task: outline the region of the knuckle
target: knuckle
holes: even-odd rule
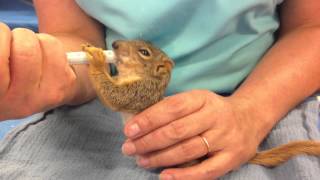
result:
[[[5,23],[1,22],[0,23],[0,27],[2,31],[4,29],[6,31],[10,31],[10,29]]]
[[[186,111],[187,107],[187,102],[186,104],[187,99],[185,95],[180,94],[180,95],[173,96],[166,99],[165,100],[165,106],[164,106],[167,113],[174,114],[180,114]]]
[[[41,43],[45,42],[46,43],[54,44],[55,45],[59,45],[60,43],[60,41],[57,41],[59,40],[51,35],[43,33],[39,33],[38,35],[37,33],[38,38],[41,42]]]
[[[177,116],[188,113],[189,112],[202,107],[206,101],[207,99],[206,97],[210,95],[208,94],[213,94],[211,91],[207,90],[192,90],[187,92],[174,95],[175,96],[168,97],[164,99],[164,103],[165,113],[168,113]]]
[[[194,159],[194,155],[196,154],[196,148],[194,148],[191,144],[185,143],[183,143],[179,145],[179,149],[181,156],[184,160],[185,161],[189,161]]]
[[[65,98],[63,94],[64,93],[57,93],[56,97],[55,95],[55,100],[57,105],[61,105]]]
[[[148,151],[148,150],[151,146],[152,144],[150,138],[149,139],[147,135],[146,137],[144,137],[135,142],[137,149],[137,150],[139,153]]]
[[[163,164],[161,160],[159,158],[155,157],[156,158],[150,158],[149,162],[150,160],[149,168],[156,168],[161,166],[161,164]]]
[[[12,59],[17,60],[23,61],[28,60],[34,59],[38,56],[37,55],[36,51],[33,50],[37,48],[36,45],[29,43],[30,44],[23,46],[25,47],[14,48],[13,50]]]
[[[208,90],[203,90],[204,98],[205,98],[205,102],[211,104],[209,103],[213,103],[212,99],[217,99],[217,95]],[[214,103],[217,103],[215,100]]]
[[[199,94],[208,93],[212,91],[199,89],[193,89],[195,90],[191,90],[190,93],[191,94],[194,96],[198,96]]]
[[[212,91],[205,89],[193,89],[195,90],[190,90],[190,95],[194,98],[195,97],[199,97],[200,96],[205,97],[207,95],[213,94]]]
[[[47,97],[48,101],[47,99],[48,104],[50,104],[54,106],[55,105],[60,105],[63,101],[64,97],[63,94],[58,91],[56,92],[54,92],[47,95]]]
[[[41,50],[43,54],[44,57],[48,60],[53,59],[54,56],[55,58],[58,54],[60,55],[63,51],[63,46],[61,42],[55,37],[48,34],[41,33],[36,35],[39,40],[39,42],[41,46]],[[61,59],[58,59],[59,62],[62,61],[62,57]],[[51,48],[55,47],[54,48],[54,49]],[[57,59],[55,60],[57,61]]]
[[[179,94],[181,95],[171,96],[173,97],[168,97],[166,100],[166,105],[171,107],[174,108],[178,106],[183,106],[184,104],[184,100],[183,95]]]
[[[25,28],[14,28],[12,31],[12,33],[35,33],[33,31]]]
[[[18,119],[26,117],[31,115],[39,111],[38,107],[36,102],[31,94],[22,94],[10,93],[2,99],[0,101],[0,111],[1,117],[6,117],[6,119]],[[28,105],[25,104],[25,102],[28,102]]]
[[[17,37],[17,33],[13,33],[12,50],[12,51],[11,55],[13,59],[19,59],[26,60],[35,58],[38,54],[39,46],[37,42],[32,40],[33,41],[25,41],[19,40],[17,41],[15,37]],[[32,36],[27,35],[30,37]],[[18,38],[21,39],[21,37]],[[17,32],[19,32],[18,30]],[[25,36],[27,36],[26,34]]]
[[[213,178],[218,174],[218,170],[214,169],[215,168],[211,168],[209,169],[204,169],[200,174],[202,175],[199,175],[205,178],[203,179],[209,179]]]
[[[156,123],[153,121],[152,120],[148,114],[147,113],[143,115],[142,115],[137,119],[137,123],[138,123],[142,130],[145,129],[151,129],[156,126]]]
[[[173,121],[175,122],[170,123],[164,132],[164,136],[169,139],[173,141],[177,141],[185,139],[188,135],[187,127],[183,122],[177,121]]]
[[[18,118],[21,118],[29,116],[35,113],[35,110],[33,106],[21,106],[19,112],[17,114]]]

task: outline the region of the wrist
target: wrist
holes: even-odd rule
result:
[[[75,74],[76,78],[74,84],[70,90],[69,94],[64,104],[69,105],[78,105],[86,102],[96,97],[96,94],[94,89],[92,85],[88,76],[88,66],[86,65],[72,65],[72,68]]]
[[[258,143],[260,143],[267,135],[271,130],[276,123],[277,123],[278,119],[274,112],[272,107],[270,105],[269,108],[266,104],[262,104],[262,102],[259,102],[257,98],[252,97],[248,96],[240,96],[236,94],[229,97],[229,100],[233,107],[235,112],[241,120],[246,121],[249,127],[250,125],[251,127],[253,132],[252,132],[255,136]]]

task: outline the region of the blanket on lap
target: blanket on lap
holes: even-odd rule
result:
[[[63,107],[49,113],[42,119],[30,122],[15,129],[10,133],[6,137],[0,144],[0,179],[12,180],[21,179],[25,180],[31,179],[80,180],[93,179],[142,180],[157,179],[159,171],[147,171],[136,166],[133,159],[126,157],[121,154],[121,145],[124,141],[124,137],[122,133],[122,126],[119,114],[112,112],[101,105],[98,100],[96,100],[78,107]],[[317,127],[319,115],[319,103],[315,96],[308,99],[293,110],[281,121],[278,124],[260,146],[261,150],[267,149],[287,143],[294,140],[311,139],[315,139],[320,140],[320,133]],[[320,176],[320,158],[302,155],[294,158],[281,166],[271,169],[255,165],[245,165],[221,178],[224,180],[275,180],[279,179],[288,180],[318,180]]]

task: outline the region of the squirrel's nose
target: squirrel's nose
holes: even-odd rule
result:
[[[119,47],[119,43],[118,45],[117,41],[114,41],[112,44],[113,49],[118,49]]]

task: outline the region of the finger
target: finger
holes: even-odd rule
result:
[[[181,141],[198,135],[212,127],[214,122],[211,118],[212,116],[212,112],[209,108],[205,108],[204,105],[201,109],[194,113],[172,122],[167,125],[153,131],[146,135],[128,142],[123,145],[123,153],[127,155],[139,154],[143,154],[162,149],[168,147]],[[134,149],[136,151],[131,151]]]
[[[191,180],[195,179],[204,180],[215,179],[220,177],[230,171],[234,168],[239,166],[240,165],[239,161],[236,160],[237,157],[230,152],[226,152],[220,151],[213,156],[204,161],[199,164],[190,167],[184,168],[177,168],[167,169],[163,171],[160,175],[160,179],[164,180],[165,179],[169,177],[170,175],[171,179],[178,180]]]
[[[163,150],[157,152],[142,156],[137,157],[137,164],[142,167],[147,168],[165,167],[186,163],[199,158],[205,156],[208,152],[206,145],[205,145],[199,135],[195,137],[187,140],[183,142]]]
[[[141,156],[137,162],[140,165],[146,167],[160,167],[176,165],[194,160],[200,157],[207,155],[212,155],[215,153],[220,151],[225,145],[224,140],[221,140],[223,136],[222,132],[218,130],[213,129],[189,139],[182,142],[174,145],[162,150],[154,152],[144,156]]]
[[[10,68],[11,80],[9,90],[13,94],[17,95],[17,98],[27,100],[25,98],[38,88],[40,80],[41,74],[41,68],[42,64],[41,60],[42,60],[39,42],[34,32],[27,29],[17,28],[12,31],[12,42],[10,60]]]
[[[130,138],[135,138],[146,134],[153,130],[165,125],[177,119],[179,119],[192,113],[198,111],[202,107],[205,102],[205,96],[201,95],[198,91],[191,91],[189,92],[182,93],[169,97],[168,97],[139,114],[134,117],[126,123],[124,130],[125,135]]]
[[[4,95],[8,89],[9,84],[10,80],[9,61],[10,52],[11,34],[9,27],[4,24],[0,22],[0,52],[1,50],[0,57],[0,78],[1,76],[0,85],[0,98],[4,96]]]
[[[40,84],[40,92],[41,92],[40,96],[42,96],[41,101],[45,100],[48,107],[60,104],[65,100],[65,94],[66,90],[72,91],[73,83],[74,78],[75,80],[75,75],[72,69],[67,62],[62,44],[55,38],[49,35],[45,34],[38,34],[38,36],[43,56],[43,73]]]

